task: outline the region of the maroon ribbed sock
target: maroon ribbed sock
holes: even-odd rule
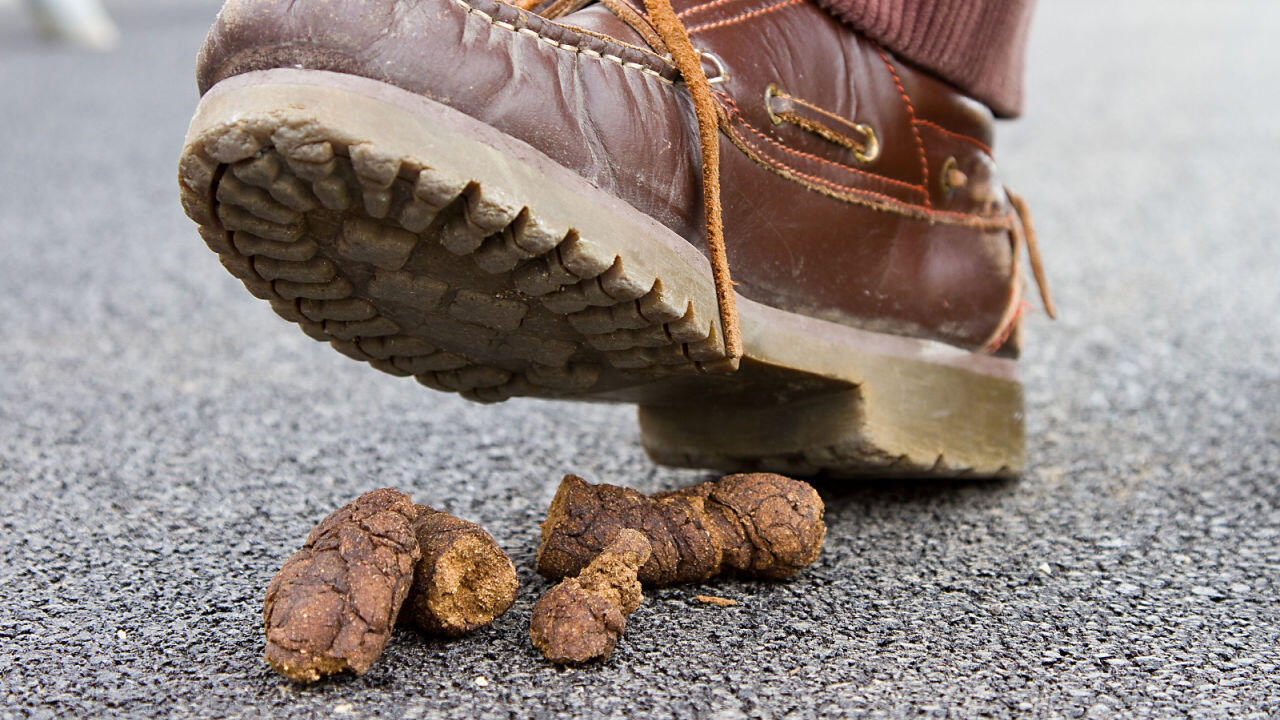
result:
[[[1000,117],[1014,117],[1021,113],[1023,98],[1023,80],[1026,44],[1034,0],[818,0],[819,4],[901,58],[936,74],[987,105]]]

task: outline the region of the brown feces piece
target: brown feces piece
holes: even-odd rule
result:
[[[616,534],[616,538],[575,577],[563,580],[540,599],[533,609],[530,627],[531,642],[550,660],[557,663],[581,663],[609,657],[625,629],[626,619],[642,602],[641,585],[637,577],[638,569],[650,558],[651,544],[642,532],[624,528]]]
[[[264,606],[267,662],[278,672],[295,681],[308,682],[346,670],[363,675],[383,651],[407,593],[420,551],[411,526],[417,514],[410,497],[394,489],[388,488],[368,492],[324,519],[309,535],[304,546],[287,561],[268,586]]]
[[[822,499],[809,484],[772,473],[736,474],[681,490],[647,496],[629,488],[590,484],[571,474],[565,477],[548,511],[537,560],[539,573],[552,579],[574,575],[587,565],[622,528],[634,528],[644,533],[652,545],[652,554],[639,572],[640,581],[653,586],[702,581],[726,571],[762,579],[787,579],[818,557],[825,532]]]
[[[516,571],[512,562],[487,532],[477,525],[426,506],[417,506],[418,514],[414,529],[421,550],[410,593],[405,606],[404,620],[427,632],[458,636],[488,624],[506,611],[514,601],[518,587]]]

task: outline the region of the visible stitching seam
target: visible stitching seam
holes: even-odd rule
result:
[[[1006,216],[999,220],[947,211],[934,210],[930,207],[927,189],[927,164],[924,168],[926,181],[924,188],[870,173],[791,149],[761,133],[743,119],[734,101],[723,93],[716,93],[733,107],[733,111],[739,120],[754,133],[785,151],[845,170],[924,193],[926,203],[924,207],[903,202],[884,194],[844,185],[802,172],[781,161],[770,158],[766,161],[759,148],[741,136],[729,125],[725,128],[731,138],[755,151],[748,156],[768,167],[778,166],[800,178],[835,191],[877,198],[882,202],[861,201],[843,196],[839,197],[871,208],[926,220],[990,230],[1009,230],[1013,218]],[[526,27],[518,28],[476,8],[464,0],[454,0],[465,12],[479,16],[490,24],[515,33],[532,37],[553,47],[573,53],[606,60],[655,78],[666,85],[676,85],[674,81],[649,68],[621,57],[557,41]],[[805,0],[784,0],[784,2],[727,19],[692,29],[690,33],[737,22],[803,2]],[[884,53],[880,51],[881,58],[888,68],[907,106],[923,163],[925,159],[923,145],[917,129],[914,111],[897,75]]]
[[[464,0],[453,0],[469,14],[477,15],[492,25],[522,35],[527,35],[558,49],[585,56],[609,61],[629,69],[636,70],[644,74],[655,78],[664,84],[673,86],[677,83],[652,69],[618,56],[589,49],[567,43],[562,43],[547,37],[527,27],[519,28],[509,23],[501,21],[469,4]]]
[[[915,192],[923,195],[927,195],[925,188],[830,160],[789,147],[763,133],[746,121],[734,100],[723,92],[716,92],[718,96],[730,106],[732,112],[736,119],[757,136],[785,152],[832,167]],[[883,195],[883,197],[891,199],[891,196]]]
[[[897,73],[889,59],[882,49],[877,46],[877,51],[889,72],[905,104],[911,124],[912,133],[917,144],[921,162],[922,174],[922,186],[926,189],[925,198],[925,207],[931,207],[931,200],[930,195],[927,191],[929,178],[927,158],[923,142],[916,124],[916,115],[911,101]]]
[[[735,0],[714,0],[707,3],[689,8],[677,13],[677,17],[683,19],[692,14],[717,7]]]
[[[784,177],[799,178],[818,187],[812,189],[835,198],[874,209],[926,221],[985,230],[996,230],[1009,231],[1014,221],[1010,215],[987,218],[957,212],[937,210],[927,207],[904,202],[883,194],[833,182],[824,178],[803,172],[779,160],[764,155],[761,149],[739,133],[726,119],[724,129],[731,139],[756,162]],[[786,169],[786,174],[778,169]]]
[[[740,15],[689,28],[687,31],[690,35],[703,31],[733,24],[804,2],[804,0],[786,0],[773,5],[744,13]]]
[[[975,138],[952,131],[933,122],[922,119],[916,119],[914,123],[931,129],[942,134],[957,140],[971,144],[981,150],[989,156],[994,156],[990,147]]]

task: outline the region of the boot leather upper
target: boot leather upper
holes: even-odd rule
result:
[[[991,152],[991,113],[950,87],[903,64],[807,0],[677,0],[674,4],[703,60],[721,111],[721,190],[728,260],[740,295],[768,305],[865,329],[937,340],[972,350],[993,349],[1007,337],[1022,295],[1014,246],[1017,221],[997,175]],[[330,70],[387,82],[457,109],[529,144],[704,249],[698,135],[691,102],[675,68],[607,10],[594,5],[553,22],[494,0],[228,0],[201,50],[196,70],[201,94],[226,77],[256,70],[289,67]],[[847,138],[866,140],[857,125],[872,129],[880,152],[870,161],[820,132],[825,127]],[[811,122],[809,127],[777,119],[784,109]]]

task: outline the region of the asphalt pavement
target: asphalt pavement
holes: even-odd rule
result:
[[[216,4],[135,0],[112,5],[125,39],[116,53],[94,55],[47,47],[32,37],[17,5],[0,6],[0,717],[713,717],[1280,717],[1280,167],[1280,6],[1273,2],[1042,2],[1031,46],[1028,114],[1000,127],[996,152],[1009,181],[1032,205],[1062,319],[1030,318],[1024,368],[1028,400],[1029,469],[1019,482],[868,481],[824,484],[830,530],[819,562],[788,584],[729,581],[656,592],[634,616],[612,661],[567,671],[544,663],[526,639],[530,605],[548,585],[531,571],[540,519],[563,472],[652,491],[701,480],[706,474],[653,467],[635,441],[633,408],[520,400],[482,407],[371,371],[306,338],[245,293],[201,243],[177,204],[176,157],[196,99],[192,62]],[[370,673],[296,688],[262,662],[261,599],[269,578],[321,517],[365,490],[388,484],[486,526],[515,559],[523,582],[519,603],[492,627],[451,643],[400,630]],[[699,605],[696,592],[736,599],[736,608]]]

